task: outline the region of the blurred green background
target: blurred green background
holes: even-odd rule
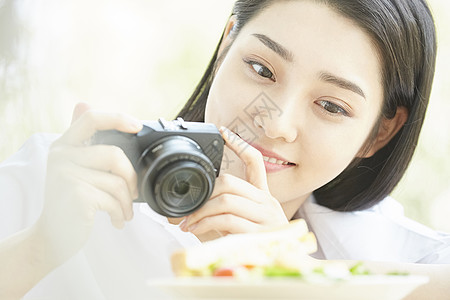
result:
[[[174,117],[194,88],[210,59],[231,10],[234,0],[171,0],[167,1],[145,0],[83,0],[71,1],[49,0],[20,1],[0,0],[0,162],[13,154],[31,134],[38,132],[63,132],[70,124],[72,110],[76,102],[84,101],[101,110],[126,112],[141,119],[154,119],[161,116],[168,118]],[[431,102],[416,155],[404,179],[392,195],[404,204],[406,215],[434,228],[450,232],[450,159],[450,81],[447,74],[450,68],[450,0],[429,0],[437,25],[439,44],[437,69]]]

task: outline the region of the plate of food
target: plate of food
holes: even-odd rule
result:
[[[402,299],[419,286],[428,282],[428,277],[401,273],[373,274],[360,263],[352,265],[338,261],[325,261],[312,258],[310,254],[316,251],[317,245],[315,237],[308,229],[304,220],[295,220],[285,227],[266,232],[231,235],[196,246],[178,251],[172,255],[172,265],[176,278],[156,279],[148,281],[148,285],[173,299],[271,299],[328,300],[332,299],[343,300],[398,300]]]

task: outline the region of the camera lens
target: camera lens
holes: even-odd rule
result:
[[[177,181],[174,186],[173,189],[174,194],[180,197],[181,195],[181,197],[185,195],[189,192],[190,188],[190,186],[189,182],[185,181],[177,182],[179,181]]]
[[[213,164],[194,141],[184,136],[171,136],[160,140],[145,151],[141,160],[142,169],[140,173],[143,174],[140,184],[141,195],[151,208],[160,214],[171,217],[179,217],[187,215],[191,213],[197,209],[207,201],[212,192],[216,175]]]
[[[162,209],[172,213],[181,214],[184,212],[193,210],[202,204],[202,199],[206,199],[208,188],[206,188],[212,184],[208,176],[205,176],[205,170],[195,162],[185,161],[181,162],[177,162],[167,166],[155,179],[155,189],[154,191],[157,202]]]

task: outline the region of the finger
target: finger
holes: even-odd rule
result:
[[[263,202],[263,197],[265,196],[265,192],[246,181],[238,177],[228,174],[224,173],[219,175],[216,179],[213,191],[210,197],[210,199],[214,198],[222,194],[232,194],[244,197],[249,199],[257,203]]]
[[[203,234],[210,231],[223,232],[227,232],[232,234],[254,232],[259,231],[261,226],[255,223],[250,221],[231,214],[221,214],[223,215],[211,216],[203,219],[199,222],[190,227],[190,232],[196,235]]]
[[[259,208],[259,204],[245,198],[238,196],[229,194],[225,194],[209,200],[199,209],[185,219],[182,228],[184,231],[188,231],[190,227],[199,222],[205,218],[225,214],[230,214],[242,218],[244,218],[256,223],[261,223],[265,220],[266,216]]]
[[[247,181],[259,188],[266,191],[269,191],[266,175],[266,172],[263,157],[260,151],[259,151],[250,145],[236,134],[225,127],[221,127],[220,131],[228,147],[243,161],[246,166],[246,177]]]
[[[79,204],[83,206],[87,213],[91,212],[93,214],[98,211],[103,211],[109,214],[113,226],[119,229],[123,228],[125,224],[124,223],[125,218],[124,217],[123,211],[118,201],[108,193],[105,192],[97,188],[89,183],[74,176],[72,176],[78,183],[77,188],[78,194],[83,196],[76,200],[83,202]],[[92,221],[95,215],[87,215]]]
[[[130,196],[126,181],[121,177],[113,174],[95,170],[91,169],[84,168],[74,164],[73,164],[68,167],[70,170],[71,176],[75,177],[82,181],[84,181],[88,183],[94,187],[110,195],[119,203],[122,210],[122,214],[126,221],[132,220],[133,214],[133,205],[132,207],[133,200]]]
[[[96,209],[107,212],[110,216],[112,225],[118,229],[122,229],[125,225],[125,220],[122,209],[117,201],[109,194],[99,190],[97,190],[99,195],[96,199]]]
[[[75,107],[73,112],[71,124],[72,124],[81,117],[81,115],[85,113],[86,111],[90,110],[90,106],[86,103],[80,102],[82,103],[77,103]]]
[[[130,161],[122,149],[116,146],[108,145],[95,145],[88,147],[61,147],[58,154],[58,148],[52,150],[52,154],[61,158],[66,159],[79,166],[105,172],[109,172],[120,177],[125,181],[131,198],[135,200],[138,196],[137,181],[137,175],[135,170]]]
[[[128,115],[120,113],[110,113],[100,112],[92,110],[88,110],[81,115],[58,141],[58,142],[81,146],[85,141],[90,139],[95,132],[101,130],[107,130],[114,129],[129,133],[138,133],[142,128],[142,122]]]

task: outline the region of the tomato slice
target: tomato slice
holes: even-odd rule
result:
[[[213,272],[213,276],[218,277],[233,277],[234,275],[234,270],[230,268],[218,268]]]

